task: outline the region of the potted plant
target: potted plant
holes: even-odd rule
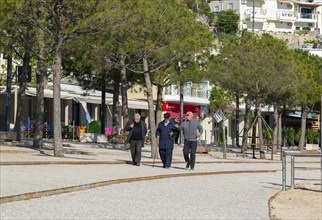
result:
[[[319,148],[318,144],[319,138],[319,131],[316,131],[311,129],[307,129],[306,132],[307,141],[308,141],[306,145],[306,149],[309,150],[318,150]]]

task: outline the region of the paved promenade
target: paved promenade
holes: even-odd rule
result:
[[[120,146],[110,146],[88,145],[73,143],[65,143],[66,156],[62,158],[54,158],[50,146],[40,151],[24,147],[8,146],[0,146],[0,177],[1,181],[0,190],[1,199],[10,197],[10,202],[1,204],[0,219],[170,219],[269,219],[268,199],[281,190],[281,165],[279,161],[243,159],[238,157],[234,154],[228,154],[228,159],[224,160],[220,158],[222,153],[211,152],[207,155],[197,155],[197,163],[194,171],[184,170],[185,165],[182,155],[182,148],[176,147],[174,154],[174,165],[169,169],[163,169],[159,161],[153,166],[149,146],[145,147],[143,152],[142,165],[139,167],[128,164],[130,157],[130,151],[120,150]],[[16,201],[29,196],[42,197],[35,199]],[[20,165],[28,161],[29,165]],[[51,192],[53,196],[48,196]]]

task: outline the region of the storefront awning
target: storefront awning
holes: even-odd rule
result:
[[[81,88],[81,87],[73,85],[66,85],[62,84],[61,87],[61,99],[72,99],[76,101],[77,102],[82,102],[94,104],[101,104],[101,92],[96,90],[90,91],[86,91]],[[132,99],[128,100],[128,109],[148,110],[148,104],[146,100],[139,100]],[[26,90],[26,95],[35,97],[36,95],[36,88],[31,87],[27,87]],[[113,94],[106,93],[106,105],[113,105]],[[44,89],[44,97],[52,99],[53,97],[53,90],[48,89]],[[6,92],[6,88],[4,87],[0,87],[0,94],[5,94]],[[121,106],[121,97],[119,97],[119,102]],[[12,89],[12,93],[14,93],[14,89]]]
[[[306,2],[302,2],[298,1],[293,3],[299,5],[303,7],[307,7],[316,8],[322,5],[322,3],[318,3],[312,2],[313,3]]]
[[[31,87],[27,87],[26,91],[26,95],[32,96],[36,96],[36,88]],[[47,98],[53,98],[53,90],[51,90],[45,89],[44,92],[44,97]],[[73,99],[73,96],[70,94],[65,92],[61,92],[61,99]]]

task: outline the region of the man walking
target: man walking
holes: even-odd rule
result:
[[[186,165],[186,169],[189,169],[194,170],[195,165],[195,161],[197,145],[197,138],[199,138],[203,131],[203,129],[199,122],[195,120],[193,120],[193,113],[191,112],[187,112],[186,116],[186,120],[179,126],[179,130],[183,130],[184,140],[184,146],[183,150],[184,158],[187,163]],[[189,156],[189,152],[190,154],[190,159]]]
[[[171,166],[173,149],[174,147],[174,132],[178,130],[173,122],[170,121],[170,114],[165,112],[164,116],[164,120],[161,122],[159,124],[156,131],[156,137],[159,141],[159,152],[161,160],[163,164],[163,168],[169,169]]]
[[[129,131],[126,142],[124,143],[130,143],[131,154],[132,158],[132,164],[135,165],[140,166],[141,158],[141,150],[144,146],[146,131],[147,133],[147,128],[145,122],[142,121],[141,118],[140,114],[136,113],[132,122],[132,120],[128,122],[125,128],[126,131]]]

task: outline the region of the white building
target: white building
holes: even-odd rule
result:
[[[209,4],[212,11],[217,12],[230,9],[235,10],[240,16],[240,21],[239,25],[240,29],[247,29],[251,31],[254,27],[254,32],[262,31],[278,33],[294,33],[295,31],[302,30],[317,31],[321,30],[322,20],[321,5],[322,7],[322,0],[209,0]]]
[[[205,140],[208,145],[212,142],[213,134],[213,129],[212,116],[208,113],[210,113],[208,108],[211,86],[209,81],[205,81],[201,83],[196,84],[189,81],[184,84],[183,94],[184,96],[184,114],[189,111],[193,112],[196,118],[199,118],[202,113],[206,116],[204,120],[200,120],[204,130],[201,140]],[[165,90],[165,94],[164,94],[162,110],[170,113],[172,118],[180,118],[180,89],[179,85],[169,85]]]

